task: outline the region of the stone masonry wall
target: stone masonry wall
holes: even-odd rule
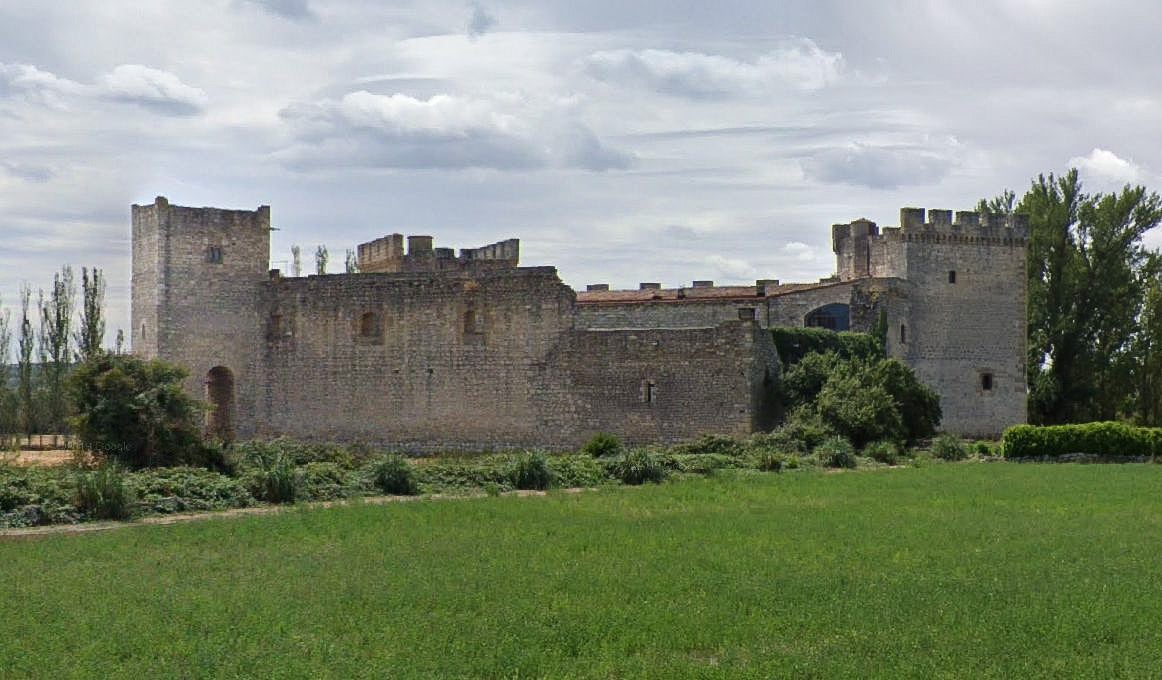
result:
[[[185,388],[200,400],[205,398],[208,372],[217,366],[228,369],[234,380],[233,416],[239,436],[250,436],[255,418],[256,379],[259,374],[261,326],[258,310],[261,286],[268,274],[270,208],[262,207],[254,211],[172,206],[161,196],[151,205],[134,207],[133,314],[134,352],[147,358],[158,357],[186,367],[190,372]]]

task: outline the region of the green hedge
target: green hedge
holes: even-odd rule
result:
[[[771,329],[772,338],[784,367],[792,366],[809,353],[823,353],[832,352],[844,359],[878,359],[884,357],[883,347],[874,335],[848,331],[836,332],[821,328],[807,327],[779,327]]]
[[[1096,422],[1083,424],[1052,426],[1017,425],[1006,430],[1001,439],[1005,458],[1020,458],[1055,457],[1063,455],[1078,453],[1117,457],[1147,457],[1162,454],[1162,428],[1137,427],[1117,422]]]

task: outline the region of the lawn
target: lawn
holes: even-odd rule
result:
[[[1157,675],[1162,654],[1162,466],[972,464],[829,474],[731,472],[657,486],[606,488],[595,492],[291,510],[281,514],[0,543],[0,677],[687,677],[1102,677]]]

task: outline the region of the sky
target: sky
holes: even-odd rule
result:
[[[61,265],[98,267],[106,274],[109,335],[129,326],[129,207],[163,195],[177,205],[272,209],[272,266],[286,270],[295,243],[307,254],[326,244],[334,273],[342,270],[344,250],[389,233],[432,234],[438,247],[472,247],[512,237],[521,239],[523,265],[556,265],[563,281],[575,287],[598,282],[629,289],[646,280],[677,286],[699,278],[735,285],[765,278],[809,282],[834,271],[829,225],[863,217],[894,226],[901,206],[965,210],[1009,187],[1021,194],[1036,175],[1078,167],[1089,191],[1113,191],[1127,183],[1162,187],[1162,70],[1153,66],[1162,6],[1130,1],[1012,0],[941,1],[619,0],[226,0],[176,1],[3,0],[0,4],[0,306],[16,308],[20,287],[48,288]]]

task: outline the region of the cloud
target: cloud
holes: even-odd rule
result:
[[[953,166],[953,160],[928,150],[912,148],[878,147],[855,144],[848,147],[825,150],[800,161],[803,172],[810,179],[831,184],[846,184],[878,189],[894,189],[902,186],[936,184],[945,178]]]
[[[1088,156],[1082,156],[1071,158],[1068,163],[1070,167],[1076,167],[1082,173],[1097,180],[1121,184],[1134,183],[1142,181],[1142,168],[1132,161],[1121,158],[1111,151],[1095,147]]]
[[[48,181],[53,178],[54,174],[49,168],[39,165],[9,161],[0,161],[0,170],[7,174],[32,183],[43,183]]]
[[[207,97],[204,91],[184,84],[178,77],[168,72],[135,64],[119,65],[111,72],[102,77],[103,96],[114,100],[133,103],[165,113],[175,115],[191,115],[201,112],[206,105]]]
[[[737,258],[731,258],[716,254],[705,257],[703,262],[714,270],[715,274],[730,280],[740,280],[755,279],[759,272],[750,262]]]
[[[337,100],[295,104],[279,112],[298,142],[277,155],[285,164],[298,169],[359,165],[365,167],[404,168],[458,168],[477,167],[512,170],[557,166],[601,170],[626,167],[632,158],[605,146],[591,130],[577,121],[561,123],[518,97],[505,102],[443,94],[424,100],[402,94],[380,95],[358,90]]]
[[[478,3],[474,2],[470,4],[472,11],[467,27],[467,35],[473,38],[479,37],[483,35],[497,24],[497,19]]]
[[[309,0],[237,0],[236,5],[248,4],[256,6],[267,12],[287,19],[298,20],[312,19],[316,17],[310,6]]]
[[[782,249],[784,254],[801,262],[813,262],[816,256],[813,248],[805,243],[797,241],[785,243]]]
[[[65,98],[76,95],[83,95],[87,90],[86,86],[71,80],[59,77],[52,73],[28,64],[10,64],[0,63],[0,97],[20,94],[30,102],[61,109]]]
[[[843,54],[824,51],[809,39],[797,39],[775,50],[761,55],[753,61],[743,61],[719,55],[651,49],[637,50],[624,49],[595,52],[585,60],[585,71],[598,80],[632,86],[641,86],[673,95],[692,98],[761,96],[782,89],[809,91],[822,89],[840,78],[844,67]]]

